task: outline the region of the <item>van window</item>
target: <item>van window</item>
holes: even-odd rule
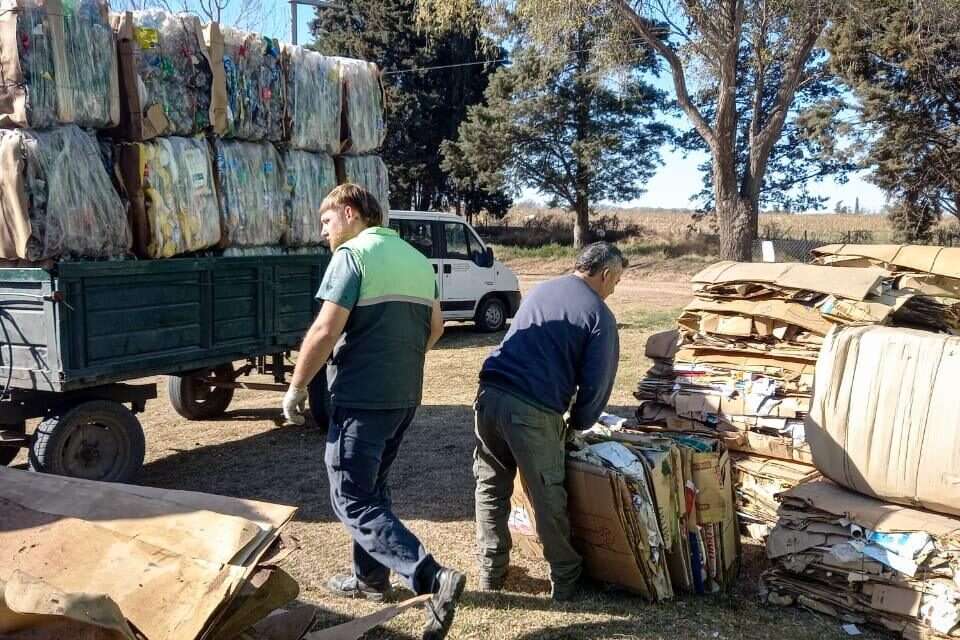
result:
[[[474,260],[474,258],[482,253],[482,248],[472,233],[470,233],[465,225],[461,223],[444,223],[444,230],[446,241],[446,258],[453,259]]]
[[[392,219],[390,222],[390,227],[397,231],[402,239],[406,241],[428,258],[432,258],[437,257],[434,248],[432,229],[432,223],[428,221],[399,219]]]

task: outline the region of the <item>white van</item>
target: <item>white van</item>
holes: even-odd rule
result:
[[[389,226],[398,232],[401,237],[424,254],[433,265],[437,278],[444,320],[473,320],[478,330],[486,332],[501,331],[505,326],[507,320],[515,315],[521,300],[518,279],[511,269],[494,259],[492,250],[483,243],[474,229],[456,214],[435,212],[395,211],[389,212]]]

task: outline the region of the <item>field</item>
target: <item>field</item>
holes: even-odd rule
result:
[[[451,324],[439,345],[427,358],[425,399],[391,476],[396,510],[441,562],[468,572],[467,590],[450,637],[488,640],[580,638],[654,639],[667,638],[831,640],[845,637],[837,621],[798,610],[765,608],[756,601],[756,581],[764,563],[762,549],[746,544],[742,577],[734,593],[725,596],[688,598],[654,607],[623,593],[599,591],[577,604],[553,604],[548,596],[547,573],[543,562],[514,555],[506,592],[494,596],[476,591],[473,555],[472,407],[479,365],[499,337],[478,334],[466,326]],[[301,584],[301,600],[320,606],[324,626],[377,610],[375,605],[331,598],[322,590],[326,578],[349,567],[349,538],[331,511],[323,462],[324,436],[317,427],[281,427],[278,394],[240,392],[225,418],[204,422],[186,422],[170,409],[161,386],[161,395],[141,417],[147,433],[148,461],[139,482],[152,486],[203,491],[297,505],[300,509],[290,532],[300,540],[301,549],[290,558],[287,568]],[[648,365],[642,350],[648,334],[671,324],[678,311],[689,299],[689,275],[706,264],[707,258],[638,256],[610,303],[621,326],[622,357],[610,410],[628,416],[634,404],[631,392]],[[518,257],[511,263],[521,275],[523,288],[568,269],[569,258],[539,259]],[[371,638],[407,639],[420,638],[421,612],[408,612],[370,634]]]

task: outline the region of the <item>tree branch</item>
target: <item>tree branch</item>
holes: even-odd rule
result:
[[[667,61],[671,68],[677,100],[680,106],[689,118],[700,135],[711,148],[716,147],[716,136],[714,131],[704,118],[692,101],[687,87],[683,65],[677,54],[657,35],[646,21],[642,19],[626,0],[615,0],[616,7],[640,35],[643,40],[663,57]]]

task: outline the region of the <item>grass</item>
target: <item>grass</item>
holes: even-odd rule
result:
[[[505,593],[490,595],[475,590],[472,454],[474,441],[472,408],[480,365],[502,336],[476,333],[470,326],[450,324],[440,343],[427,357],[423,401],[390,476],[395,510],[440,562],[468,572],[467,590],[449,639],[520,640],[586,639],[652,640],[682,638],[718,640],[784,638],[803,640],[842,640],[838,621],[794,609],[773,609],[761,606],[756,599],[757,577],[766,563],[761,548],[745,546],[744,571],[733,593],[724,596],[687,598],[652,606],[627,593],[597,590],[583,601],[563,605],[550,602],[547,568],[543,560],[513,554]],[[147,463],[139,481],[150,486],[208,492],[296,505],[300,508],[288,532],[299,540],[300,547],[283,566],[300,584],[300,599],[320,607],[320,626],[327,626],[377,611],[377,604],[330,598],[322,588],[327,577],[350,566],[350,539],[331,510],[323,461],[325,437],[316,427],[282,427],[279,393],[239,391],[226,416],[216,420],[188,422],[171,410],[163,383],[158,397],[140,417],[147,435]],[[609,410],[628,416],[636,404],[631,392],[649,365],[643,348],[650,333],[671,326],[678,312],[690,299],[689,274],[698,268],[699,260],[685,258],[663,261],[651,260],[630,270],[609,302],[620,323],[621,358]],[[422,613],[412,610],[370,633],[368,639],[409,640],[420,637]],[[544,277],[514,261],[526,289]]]

